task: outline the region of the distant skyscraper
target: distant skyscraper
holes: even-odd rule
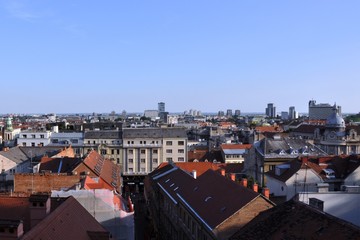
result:
[[[265,111],[266,115],[271,118],[275,118],[276,116],[276,108],[273,103],[268,103],[267,107]]]
[[[227,116],[228,117],[232,117],[233,113],[232,115],[232,109],[227,109],[226,117]]]
[[[223,117],[224,115],[224,111],[219,111],[218,113],[218,117]]]
[[[295,112],[295,108],[296,107],[293,106],[289,107],[289,119],[294,120],[292,119],[297,119],[298,117],[298,115],[296,111]]]
[[[235,110],[235,116],[238,117],[241,115],[241,111],[239,110]]]
[[[163,102],[159,102],[158,105],[158,111],[161,112],[165,112],[165,103]]]

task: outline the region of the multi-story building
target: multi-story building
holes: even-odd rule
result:
[[[276,108],[273,103],[268,103],[267,107],[265,111],[266,115],[271,118],[275,118],[276,116]]]
[[[163,102],[159,102],[158,105],[158,111],[161,112],[165,112],[165,103]]]
[[[360,153],[360,136],[359,138],[360,128],[357,126],[350,126],[346,127],[344,119],[340,115],[339,110],[335,105],[332,110],[334,112],[327,118],[325,127],[319,126],[315,129],[314,134],[314,144],[316,145],[329,154],[334,155],[346,154],[347,155]]]
[[[334,104],[332,107],[331,105],[327,103],[322,103],[318,104],[317,105],[315,100],[310,100],[309,103],[309,119],[312,120],[325,120],[333,113],[333,109],[334,107],[337,108],[338,113],[341,115],[341,107]]]
[[[129,188],[135,187],[138,189],[130,189],[130,191],[134,190],[138,190],[140,183],[142,183],[144,176],[151,172],[163,162],[187,162],[187,136],[185,128],[166,128],[127,128],[123,129],[123,166],[122,171],[124,186],[128,185]]]
[[[110,159],[118,164],[122,164],[122,130],[91,130],[89,131],[85,131],[84,136],[84,148],[83,152],[86,153],[90,152],[91,150],[95,150],[107,159]]]
[[[297,119],[298,117],[298,112],[296,111],[294,106],[290,106],[292,107],[289,107],[289,119],[294,120],[292,119]]]
[[[253,219],[262,211],[272,208],[274,204],[262,195],[250,189],[235,182],[235,174],[232,174],[233,181],[225,177],[225,170],[220,174],[211,169],[202,173],[195,170],[189,172],[179,168],[171,164],[167,165],[167,166],[160,168],[148,175],[145,181],[145,189],[144,193],[153,225],[155,234],[153,237],[157,239],[199,239],[203,240],[220,239],[227,239]]]
[[[235,109],[235,113],[234,116],[239,117],[241,115],[241,111],[237,109],[236,111]]]
[[[41,146],[45,146],[49,144],[50,142],[51,131],[36,131],[29,130],[25,131],[22,131],[19,135],[19,139],[18,137],[17,144],[20,146],[27,147],[32,146],[30,147]]]
[[[232,117],[233,113],[232,115],[232,109],[227,109],[226,115],[228,118]]]

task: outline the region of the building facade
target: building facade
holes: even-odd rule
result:
[[[333,113],[333,109],[334,107],[337,108],[338,113],[341,115],[341,107],[334,104],[332,107],[331,105],[327,103],[322,103],[318,104],[317,105],[315,100],[310,100],[309,103],[309,119],[312,120],[325,120]]]

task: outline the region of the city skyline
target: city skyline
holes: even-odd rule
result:
[[[274,103],[278,112],[287,111],[291,105],[300,113],[308,113],[308,102],[313,99],[317,102],[341,105],[344,113],[360,113],[359,98],[355,90],[360,88],[358,65],[360,61],[360,34],[357,30],[360,18],[357,10],[360,6],[359,1],[310,1],[294,2],[280,1],[274,2],[258,1],[248,2],[184,1],[178,2],[158,1],[154,2],[140,1],[136,3],[109,1],[105,4],[85,1],[70,2],[30,1],[5,1],[0,2],[0,18],[3,36],[0,41],[2,56],[0,60],[3,104],[0,113],[49,113],[108,112],[115,111],[142,112],[147,109],[157,109],[157,102],[166,102],[166,112],[182,112],[190,108],[200,110],[205,113],[239,109],[243,112],[264,112],[268,103]]]

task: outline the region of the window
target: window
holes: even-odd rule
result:
[[[106,155],[107,154],[107,150],[105,149],[101,149],[101,153],[102,155]]]
[[[128,141],[128,144],[130,144],[130,141]]]
[[[145,168],[141,168],[141,172],[145,172]]]
[[[26,147],[26,142],[24,142],[22,143],[23,147]]]
[[[88,144],[90,144],[90,140],[89,139]]]
[[[141,152],[141,154],[145,154],[146,153],[145,149],[142,149]]]
[[[133,163],[133,159],[131,157],[129,160],[129,163]]]
[[[179,157],[178,160],[180,162],[184,162],[184,158],[183,157]]]
[[[142,142],[144,141],[140,141],[140,144],[144,143]]]
[[[166,141],[166,145],[169,146],[173,145],[172,144],[172,141]]]
[[[157,154],[158,152],[157,148],[156,150],[155,148],[153,151],[154,154]]]
[[[117,150],[117,154],[120,154],[120,150],[118,148]]]
[[[33,137],[31,138],[36,138],[35,134],[30,135]]]
[[[133,154],[133,150],[131,148],[129,151],[129,154]]]
[[[118,164],[120,163],[120,158],[118,158],[116,159]]]
[[[172,153],[172,149],[166,149],[166,153]]]
[[[145,163],[145,158],[141,158],[141,163]]]
[[[71,143],[77,144],[78,143],[78,139],[71,139],[71,141],[70,139]]]
[[[112,149],[111,152],[112,155],[114,155],[114,149]]]
[[[146,144],[146,141],[144,141],[144,144]]]
[[[96,144],[96,141],[94,139],[93,144]]]
[[[40,138],[44,138],[44,134],[42,134],[41,133]]]
[[[35,143],[33,141],[31,144],[32,147],[35,147]]]
[[[172,162],[172,158],[166,158],[167,163],[168,162]]]
[[[53,138],[52,143],[58,143],[58,139],[54,139]],[[89,143],[90,143],[90,142],[89,141]]]
[[[133,172],[133,168],[129,168],[129,172],[132,173]]]
[[[183,146],[184,145],[184,141],[178,141],[178,145]]]
[[[134,141],[131,141],[131,144],[134,144]]]
[[[155,157],[152,161],[153,163],[157,163],[158,159],[156,158]]]
[[[184,149],[178,149],[178,153],[184,153]]]

